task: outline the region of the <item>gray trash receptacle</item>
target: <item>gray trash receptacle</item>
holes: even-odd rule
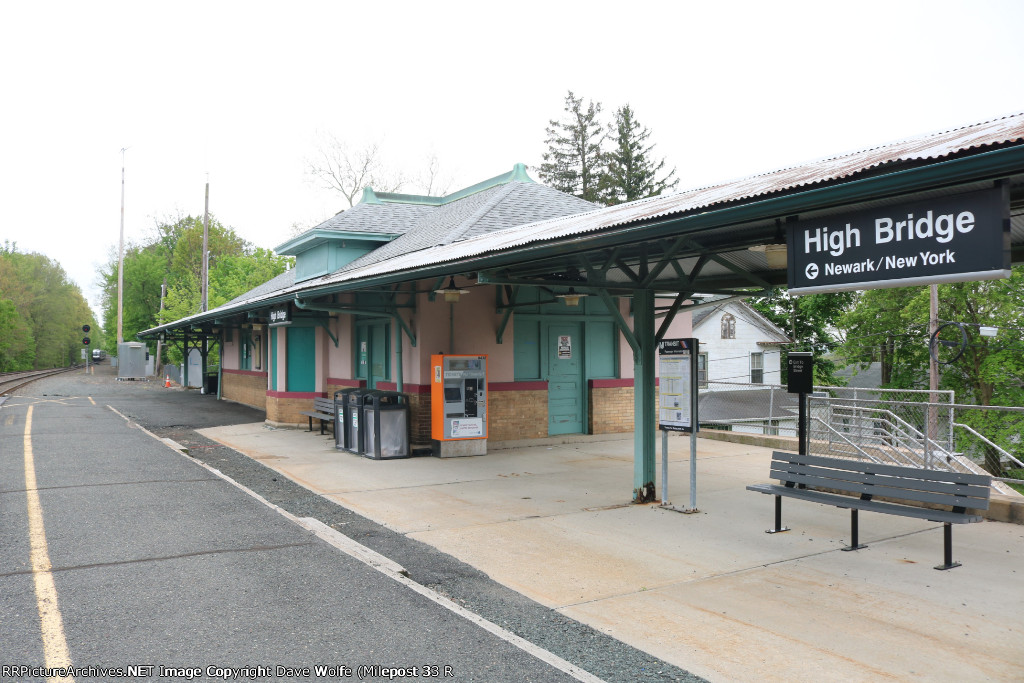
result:
[[[375,390],[360,388],[347,394],[347,401],[344,414],[346,435],[345,440],[345,449],[351,452],[360,454],[364,453],[364,442],[366,430],[363,409],[364,403],[367,397],[379,393]]]
[[[408,396],[397,392],[379,391],[365,397],[363,409],[365,430],[363,455],[369,459],[405,458],[411,456],[409,435],[410,429]]]
[[[356,388],[346,388],[334,392],[334,421],[335,445],[337,450],[348,450],[348,431],[346,427],[345,412],[349,394],[357,390]]]

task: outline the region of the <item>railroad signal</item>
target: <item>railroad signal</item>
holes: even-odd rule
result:
[[[89,337],[84,337],[82,341],[83,345],[87,346],[90,345],[91,341]]]
[[[90,325],[86,324],[82,326],[82,332],[87,334],[88,333],[89,333],[91,329]]]

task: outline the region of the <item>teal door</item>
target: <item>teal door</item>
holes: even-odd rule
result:
[[[367,388],[375,388],[378,382],[387,381],[390,375],[389,360],[390,349],[389,338],[390,325],[386,323],[357,324],[356,331],[356,378],[367,380]]]
[[[550,323],[548,327],[547,343],[549,435],[580,433],[584,431],[586,399],[583,371],[582,327],[580,323]]]
[[[315,392],[315,329],[311,327],[288,327],[286,351],[287,355],[286,374],[286,391],[293,392]]]

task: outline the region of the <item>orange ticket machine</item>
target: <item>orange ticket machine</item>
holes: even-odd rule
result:
[[[434,454],[443,457],[486,454],[486,442],[488,431],[487,355],[432,355],[431,412],[431,435]]]

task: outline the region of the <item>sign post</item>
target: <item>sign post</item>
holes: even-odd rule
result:
[[[799,397],[798,424],[798,453],[802,455],[808,455],[808,449],[807,398],[807,394],[813,393],[813,358],[811,352],[790,352],[787,359],[787,389],[789,393],[797,393]]]
[[[662,506],[679,512],[692,513],[698,512],[696,505],[696,433],[699,429],[697,360],[699,352],[699,341],[695,338],[666,339],[659,343],[659,427],[662,432]],[[690,507],[682,509],[672,506],[668,499],[667,435],[669,431],[689,432],[690,436]]]

